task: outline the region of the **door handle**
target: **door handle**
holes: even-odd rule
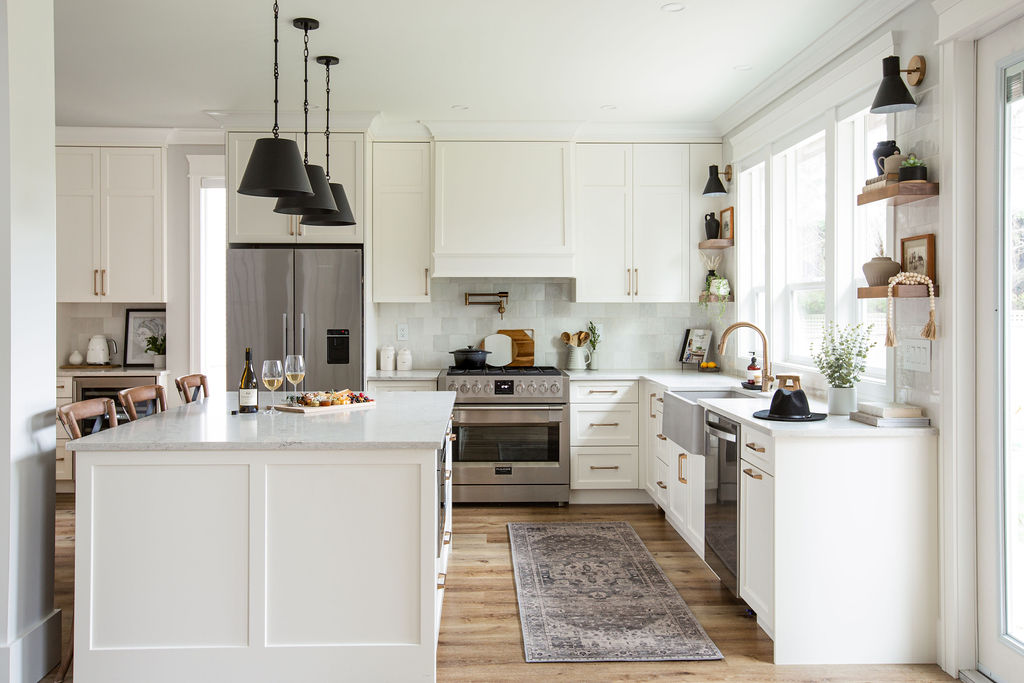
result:
[[[687,457],[685,453],[680,453],[678,457],[678,479],[680,483],[684,484],[688,483],[687,479],[682,475],[683,462]]]
[[[631,273],[631,269],[627,267],[626,271],[627,277],[627,283],[626,294],[628,297],[631,293],[632,287]]]
[[[590,423],[589,425],[591,428],[596,427],[616,427],[620,426],[620,423],[617,422],[613,423]]]
[[[94,269],[93,274],[94,295],[99,296],[99,293],[97,283],[97,278],[99,271],[98,269]]]
[[[656,418],[656,414],[654,412],[653,401],[656,397],[656,393],[651,393],[650,396],[650,417],[652,418]]]
[[[660,434],[656,434],[656,437],[661,440],[666,441],[667,439],[668,438],[664,435],[659,433]]]
[[[288,216],[288,228],[290,237],[295,235],[294,230],[294,224],[293,220],[294,220],[292,216]]]
[[[633,269],[634,274],[633,283],[634,292],[634,296],[638,296],[638,267]]]
[[[300,335],[299,339],[299,343],[297,351],[302,354],[304,362],[305,360],[305,345],[304,326],[305,318],[304,313],[299,313],[299,319],[298,330]],[[302,389],[304,392],[305,386],[305,374],[302,383]],[[309,368],[307,366],[307,374]]]
[[[761,474],[755,474],[752,469],[744,469],[743,472],[747,475],[756,480],[762,480],[763,478]]]
[[[286,357],[288,355],[287,330],[288,325],[287,321],[288,317],[286,312],[282,314],[283,326],[282,330],[283,334],[283,338],[282,357]]]
[[[296,219],[298,234],[300,236],[304,236],[304,226],[301,222],[301,217],[297,217]]]
[[[101,286],[101,295],[106,297],[107,293],[107,287],[106,283],[107,277],[107,269],[103,268],[105,269],[101,269],[101,276],[100,280]]]
[[[424,290],[424,295],[429,297],[429,268],[424,268],[425,283]]]
[[[667,485],[662,481],[657,481],[656,483],[658,487],[659,487],[663,489],[667,489]]]

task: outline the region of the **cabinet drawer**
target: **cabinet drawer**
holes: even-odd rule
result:
[[[583,447],[585,448],[570,448],[571,462],[571,488],[576,489],[633,489],[639,487],[638,470],[638,447]]]
[[[58,400],[58,406],[68,403],[72,397],[73,393],[72,380],[71,376],[56,379],[56,399],[69,399],[65,401]]]
[[[573,381],[570,388],[571,396],[570,403],[637,403],[638,397],[637,381]]]
[[[659,459],[655,459],[656,472],[655,481],[655,499],[663,509],[669,509],[669,496],[668,491],[670,471],[668,465]]]
[[[636,404],[586,404],[570,406],[570,446],[638,446],[638,413]]]
[[[56,480],[73,480],[73,452],[66,449],[65,445],[69,439],[57,439],[56,444]]]
[[[427,380],[367,380],[367,391],[371,397],[381,393],[396,392],[419,391],[437,391],[437,381]]]
[[[767,434],[756,429],[744,426],[740,431],[739,457],[757,466],[769,474],[774,476],[774,455],[772,438]]]

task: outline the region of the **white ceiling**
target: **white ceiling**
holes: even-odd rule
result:
[[[675,14],[660,10],[667,0],[286,0],[281,3],[281,110],[302,110],[301,32],[290,25],[293,17],[312,16],[322,23],[310,36],[310,102],[323,106],[323,68],[311,61],[318,54],[336,54],[343,62],[332,70],[332,110],[377,111],[391,121],[444,120],[667,122],[688,124],[709,123],[859,5],[856,0],[680,0],[686,9]],[[56,0],[56,116],[58,125],[210,128],[216,125],[206,110],[269,111],[272,106],[272,2],[252,0]]]

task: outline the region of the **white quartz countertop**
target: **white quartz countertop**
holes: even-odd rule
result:
[[[367,379],[377,381],[386,381],[390,380],[399,381],[422,381],[431,380],[436,381],[441,371],[437,369],[431,370],[418,370],[384,371],[381,370],[371,371],[367,374]]]
[[[168,375],[168,371],[165,369],[157,370],[151,367],[127,367],[119,366],[111,368],[83,369],[58,369],[56,374],[58,377],[93,376],[109,376],[113,377],[134,376],[155,376],[162,379]]]
[[[230,411],[237,407],[237,392],[229,392],[154,415],[69,442],[68,449],[78,451],[189,451],[234,450],[346,450],[439,448],[443,443],[455,400],[455,392],[398,392],[381,394],[376,400],[376,407],[365,410],[314,415],[281,412],[231,415]]]
[[[673,368],[671,369],[629,369],[607,370],[571,370],[567,371],[571,381],[649,380],[667,386],[670,390],[734,388],[742,391],[740,384],[744,379],[723,373],[707,373]]]
[[[932,435],[938,433],[934,427],[876,427],[855,421],[845,416],[827,416],[825,420],[810,422],[785,422],[766,420],[753,417],[753,412],[770,408],[771,398],[767,394],[762,398],[699,399],[698,404],[725,417],[767,433],[774,437],[816,437],[820,438],[841,437],[880,437]],[[809,400],[811,412],[827,413],[827,405],[819,401]]]

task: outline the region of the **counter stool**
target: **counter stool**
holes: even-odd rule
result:
[[[141,416],[144,417],[159,412],[166,411],[167,407],[166,391],[163,386],[154,384],[134,387],[122,390],[118,394],[119,400],[127,413],[130,421],[136,420],[140,417],[137,413],[136,404],[147,403],[146,412]]]
[[[207,381],[207,377],[203,374],[196,373],[184,376],[175,379],[175,384],[183,402],[187,404],[192,402],[198,400],[200,387],[204,398],[209,398],[209,391]]]

